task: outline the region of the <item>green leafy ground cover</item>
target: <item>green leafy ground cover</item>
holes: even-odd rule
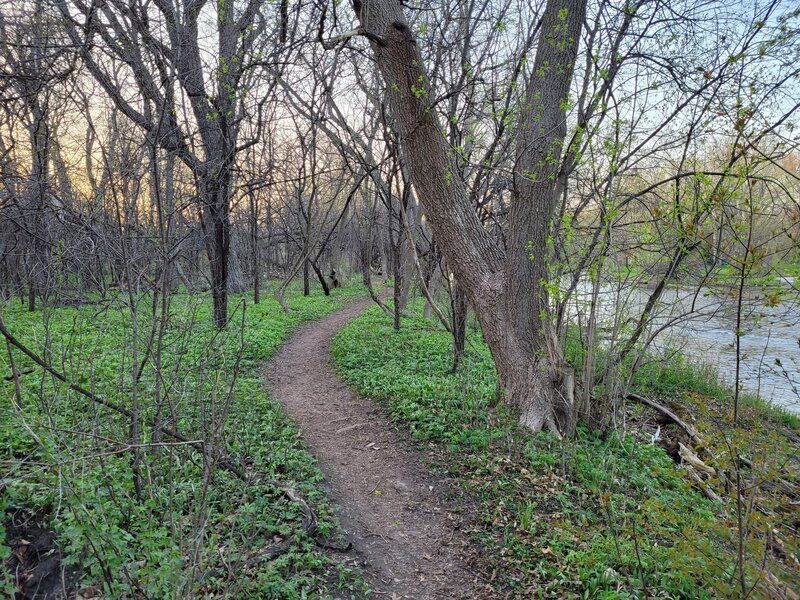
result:
[[[474,498],[479,521],[472,534],[486,547],[486,576],[497,583],[499,590],[526,597],[637,598],[700,598],[737,596],[735,537],[728,494],[723,507],[699,493],[661,447],[647,444],[644,435],[615,434],[603,438],[580,427],[574,440],[562,442],[549,434],[532,435],[516,427],[513,415],[495,401],[495,377],[492,359],[479,334],[470,331],[467,356],[459,373],[451,374],[451,337],[438,326],[420,317],[404,319],[400,332],[394,332],[386,316],[374,308],[349,324],[337,337],[332,348],[338,374],[360,393],[383,401],[389,414],[419,441],[440,449],[449,474]],[[699,429],[718,446],[732,441],[716,411],[731,392],[677,355],[672,360],[649,363],[638,375],[635,388],[660,399],[706,406],[709,417]],[[768,596],[764,564],[791,588],[797,581],[796,517],[765,523],[763,514],[755,510],[746,513],[754,527],[744,551],[764,563],[748,569],[749,597]],[[744,411],[746,439],[753,462],[797,469],[796,448],[775,433],[775,422],[759,403],[750,402]],[[782,562],[763,550],[771,541],[754,531],[780,527],[784,541]],[[766,509],[775,512],[786,497],[778,491]],[[631,407],[630,433],[641,407]]]
[[[21,378],[23,400],[18,404],[12,381],[0,381],[0,448],[3,476],[0,508],[5,513],[2,522],[25,514],[54,529],[67,561],[82,568],[82,585],[95,585],[107,597],[183,598],[191,595],[268,598],[347,597],[361,592],[364,584],[352,570],[335,562],[302,534],[288,552],[251,568],[235,567],[296,532],[304,516],[299,505],[286,497],[281,488],[292,487],[306,499],[319,516],[318,535],[325,538],[335,532],[335,520],[320,490],[321,473],[289,417],[266,395],[258,368],[299,324],[331,312],[364,291],[359,286],[334,290],[330,299],[317,292],[305,299],[296,288],[286,296],[293,312],[285,313],[271,296],[254,306],[244,295],[232,298],[232,325],[222,334],[210,327],[209,299],[178,294],[172,298],[160,374],[156,373],[151,352],[137,388],[144,422],[155,417],[154,389],[159,378],[166,421],[190,439],[213,440],[258,479],[246,484],[221,468],[210,469],[201,454],[143,426],[142,441],[163,443],[142,449],[143,494],[138,500],[133,485],[130,448],[126,449],[129,420],[74,393],[38,368]],[[131,312],[121,297],[96,304],[27,313],[17,303],[0,305],[7,328],[70,379],[104,398],[130,409],[132,393]],[[146,339],[155,326],[147,296],[137,305],[140,362],[146,355]],[[26,356],[14,352],[18,370],[35,366]],[[0,375],[10,374],[8,353],[2,348]],[[0,545],[4,559],[10,550]]]

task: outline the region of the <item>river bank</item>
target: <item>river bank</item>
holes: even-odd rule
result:
[[[450,336],[435,324],[420,317],[404,319],[400,332],[394,332],[385,316],[374,308],[344,329],[334,342],[333,353],[338,373],[361,393],[382,401],[388,415],[427,449],[438,455],[437,463],[464,488],[481,518],[470,534],[483,545],[490,560],[483,575],[515,598],[537,593],[543,597],[621,598],[657,597],[728,598],[740,593],[733,575],[741,545],[752,598],[789,598],[798,585],[796,520],[800,471],[797,455],[798,422],[784,418],[751,399],[744,402],[736,425],[730,422],[729,389],[676,353],[670,361],[654,360],[642,368],[634,389],[665,406],[692,428],[699,443],[663,414],[634,401],[623,404],[613,430],[605,437],[580,427],[574,439],[561,441],[546,433],[532,435],[518,428],[513,415],[501,404],[496,406],[493,362],[478,332],[470,332],[462,369],[450,374]],[[737,499],[745,499],[738,511]]]

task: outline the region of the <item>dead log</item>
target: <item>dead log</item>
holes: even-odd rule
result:
[[[634,393],[629,393],[627,397],[629,399],[645,405],[666,416],[683,429],[696,444],[702,444],[702,440],[697,432],[694,428],[684,421],[668,408],[656,402]]]
[[[685,463],[698,470],[705,473],[710,476],[716,476],[717,473],[715,469],[704,462],[689,448],[680,442],[678,443],[679,449],[679,455]]]

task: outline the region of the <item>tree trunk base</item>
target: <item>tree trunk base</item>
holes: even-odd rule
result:
[[[509,402],[518,408],[520,425],[533,432],[537,432],[546,429],[561,438],[570,436],[574,431],[577,421],[575,398],[575,372],[566,362],[557,368],[541,363],[533,364],[522,372],[518,372],[512,377],[517,382],[505,388],[510,391]]]

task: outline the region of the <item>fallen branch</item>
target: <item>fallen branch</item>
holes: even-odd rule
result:
[[[386,315],[393,319],[394,313],[392,309],[382,302],[380,298],[374,290],[370,279],[368,286],[368,291],[371,298],[383,311]]]
[[[773,574],[767,571],[763,571],[763,573],[766,578],[766,586],[771,598],[783,600],[798,600],[800,597],[789,585],[782,582]]]
[[[716,470],[704,462],[689,448],[680,442],[678,442],[679,450],[679,454],[683,461],[696,469],[705,473],[711,476],[716,476]]]
[[[705,483],[698,473],[689,465],[686,470],[690,476],[696,483],[698,488],[711,500],[721,504],[724,503],[723,499],[718,495],[709,487]]]
[[[256,566],[266,561],[271,560],[288,550],[293,544],[298,535],[301,531],[307,533],[310,537],[316,531],[317,521],[316,515],[309,505],[297,491],[292,488],[285,488],[284,493],[287,498],[300,505],[304,518],[299,530],[287,538],[263,551],[257,553],[242,562],[241,566],[246,568]]]
[[[14,381],[17,377],[30,374],[34,372],[34,368],[27,368],[20,370],[14,370],[12,374],[4,377],[4,381]]]

